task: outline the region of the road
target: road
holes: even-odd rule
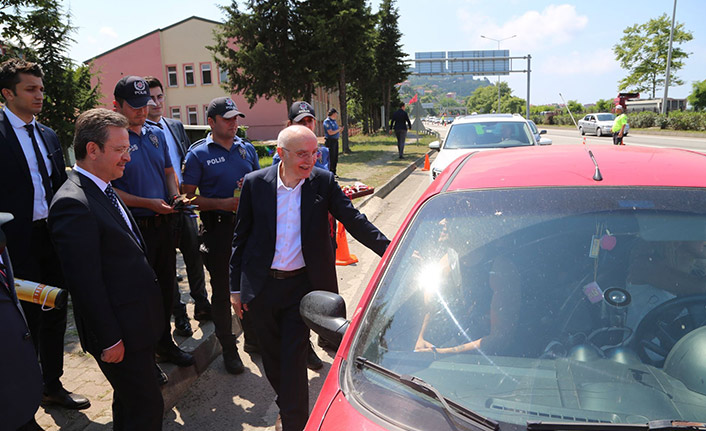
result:
[[[706,137],[694,137],[674,136],[659,134],[630,133],[626,136],[624,142],[628,145],[638,145],[669,148],[670,147],[687,149],[706,152]],[[583,138],[576,129],[565,128],[546,128],[547,132],[545,136],[552,140],[554,145],[582,144]],[[585,135],[587,144],[592,145],[612,145],[612,138],[607,136],[603,137],[598,137],[591,135]],[[443,126],[427,124],[427,127],[438,132],[444,137],[451,126]],[[544,129],[540,124],[539,129]]]
[[[240,351],[246,370],[242,375],[234,376],[226,373],[222,360],[217,358],[189,389],[175,407],[164,416],[163,427],[164,431],[187,430],[231,430],[240,431],[273,430],[278,411],[274,401],[274,393],[264,376],[260,355],[250,355]],[[408,212],[429,183],[428,172],[416,170],[383,200],[375,196],[363,207],[362,211],[391,240]],[[359,258],[359,263],[343,267],[337,267],[340,294],[345,298],[349,318],[381,258],[354,240],[349,242],[350,251]],[[334,352],[315,347],[325,366],[319,371],[309,371],[310,395],[310,407],[314,404],[332,362]]]

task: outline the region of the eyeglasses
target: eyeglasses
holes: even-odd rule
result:
[[[313,158],[317,158],[320,152],[318,148],[317,150],[311,152],[304,150],[302,150],[294,152],[294,153],[298,158],[303,159]],[[288,152],[292,152],[292,151],[284,147],[280,147],[284,150]]]
[[[134,147],[130,145],[131,146],[111,147],[106,146],[106,148],[109,148],[122,156],[122,155],[129,154],[135,151],[137,147]]]

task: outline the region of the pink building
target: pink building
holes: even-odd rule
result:
[[[155,30],[86,61],[92,64],[92,69],[103,96],[100,103],[107,108],[112,106],[114,85],[125,75],[155,76],[163,83],[165,95],[165,115],[180,120],[186,125],[206,125],[206,107],[213,98],[229,95],[221,84],[227,80],[226,74],[218,68],[213,55],[205,46],[214,45],[213,32],[219,22],[193,16],[167,27]],[[288,110],[285,102],[277,102],[272,99],[260,99],[250,108],[245,98],[240,94],[230,95],[246,117],[238,122],[248,127],[248,138],[258,140],[275,139],[278,133],[286,123]],[[330,107],[340,108],[337,93],[329,93],[319,88],[315,93],[311,102],[318,116],[317,135],[322,135],[321,123]]]

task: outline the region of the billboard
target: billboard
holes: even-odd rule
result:
[[[415,60],[424,60],[422,61],[415,61],[415,74],[432,74],[453,73],[477,75],[509,75],[510,69],[509,50],[472,50],[470,51],[426,52],[419,52],[415,53]]]

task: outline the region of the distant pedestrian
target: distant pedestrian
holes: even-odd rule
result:
[[[232,314],[229,297],[229,261],[241,186],[245,175],[260,168],[257,154],[253,145],[237,136],[238,117],[245,117],[230,97],[220,97],[212,100],[207,107],[207,120],[212,132],[204,139],[193,144],[186,155],[183,176],[182,190],[200,208],[200,217],[204,227],[203,236],[204,263],[209,272],[212,291],[212,312],[216,335],[222,347],[224,363],[227,373],[240,374],[245,370],[236,345],[237,339],[232,329]],[[259,350],[257,336],[251,322],[252,316],[248,315],[241,319],[244,335],[244,351],[251,352]]]
[[[300,302],[304,295],[314,290],[331,290],[337,288],[337,279],[327,220],[329,210],[356,239],[382,257],[390,241],[355,208],[336,183],[332,173],[313,167],[317,151],[317,138],[307,127],[295,125],[284,129],[278,136],[277,150],[282,160],[279,164],[246,175],[239,203],[230,267],[231,304],[238,315],[251,313],[258,332],[265,374],[276,394],[284,431],[302,430],[307,422],[309,411],[306,359],[309,342],[309,330],[302,320],[299,310]]]
[[[343,126],[339,126],[336,121],[337,117],[337,111],[334,107],[328,110],[328,117],[324,120],[323,125],[325,141],[325,145],[328,149],[330,158],[329,165],[329,169],[337,179],[337,168],[339,149],[339,141],[340,133],[343,129]]]
[[[412,126],[408,115],[404,109],[405,104],[401,103],[399,109],[392,114],[390,121],[390,127],[394,132],[396,136],[399,155],[399,159],[403,159],[404,151],[404,147],[408,129],[411,129]]]
[[[613,138],[613,145],[624,145],[623,140],[624,133],[626,125],[628,120],[626,115],[623,111],[623,107],[620,105],[616,105],[615,109],[616,115],[612,128]]]

